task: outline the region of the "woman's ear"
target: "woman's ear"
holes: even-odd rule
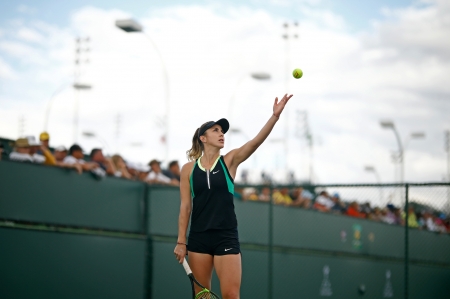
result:
[[[206,137],[204,135],[200,136],[200,138],[201,142],[205,143],[206,141]]]

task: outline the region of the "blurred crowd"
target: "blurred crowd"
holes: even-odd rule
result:
[[[17,139],[14,143],[11,153],[4,152],[4,145],[0,143],[0,158],[4,158],[14,161],[40,164],[72,169],[78,173],[89,172],[97,178],[108,176],[140,181],[153,184],[178,186],[180,181],[180,167],[178,161],[171,161],[166,169],[162,169],[160,161],[153,159],[146,165],[134,163],[127,161],[117,154],[110,157],[105,156],[101,148],[93,148],[89,154],[85,153],[80,145],[74,144],[69,148],[61,146],[49,148],[50,136],[46,131],[39,135],[39,140],[32,136]],[[450,217],[442,213],[428,209],[420,208],[412,203],[406,216],[402,208],[389,204],[384,207],[372,207],[369,202],[361,204],[356,201],[346,201],[341,199],[338,193],[330,194],[326,191],[321,191],[318,195],[300,187],[291,189],[287,188],[272,189],[266,186],[260,190],[251,187],[249,188],[236,188],[235,197],[242,200],[268,202],[272,200],[274,204],[315,210],[320,212],[346,215],[350,217],[362,218],[394,225],[405,225],[408,216],[408,226],[435,232],[450,233]]]
[[[171,185],[175,186],[179,185],[180,175],[180,168],[177,160],[170,162],[167,169],[161,169],[161,162],[155,159],[151,160],[147,165],[129,162],[125,160],[119,155],[114,155],[110,157],[105,156],[101,148],[93,148],[89,154],[85,153],[80,145],[74,144],[68,149],[62,145],[51,149],[49,145],[50,139],[50,135],[46,132],[42,132],[38,140],[33,136],[29,136],[17,139],[14,143],[13,150],[9,153],[4,153],[4,145],[0,143],[0,157],[14,161],[40,164],[65,168],[73,169],[80,174],[84,172],[89,172],[97,178],[101,178],[107,176],[119,177],[132,180],[137,180],[153,184]]]
[[[443,233],[450,233],[450,217],[444,213],[421,207],[413,203],[409,205],[408,215],[404,212],[403,208],[388,203],[385,207],[372,207],[369,202],[361,204],[354,200],[350,201],[342,200],[339,194],[335,193],[331,195],[326,191],[322,191],[316,195],[309,191],[301,187],[289,189],[289,188],[272,189],[268,187],[264,187],[259,192],[257,188],[250,187],[248,188],[236,189],[236,197],[245,201],[259,201],[268,202],[272,200],[274,204],[315,210],[320,212],[344,215],[351,217],[368,219],[374,221],[381,222],[393,225],[400,225],[405,226],[407,216],[408,220],[408,227]]]

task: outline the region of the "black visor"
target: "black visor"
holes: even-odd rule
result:
[[[198,134],[198,138],[203,135],[206,131],[207,130],[216,124],[220,125],[222,129],[224,134],[228,131],[229,127],[229,123],[227,119],[223,118],[215,122],[213,121],[211,121],[200,127]]]

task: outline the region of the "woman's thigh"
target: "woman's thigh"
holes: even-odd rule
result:
[[[198,282],[208,289],[211,289],[211,282],[213,266],[213,257],[212,255],[194,252],[189,251],[188,256],[189,264],[194,276]],[[196,289],[195,290],[197,294],[201,289],[195,284]]]
[[[218,276],[220,282],[221,292],[224,299],[234,299],[239,298],[240,287],[241,283],[242,271],[241,258],[241,254],[232,254],[230,255],[219,255],[214,256],[214,267]]]

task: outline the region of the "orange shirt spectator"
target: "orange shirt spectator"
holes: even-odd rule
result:
[[[357,202],[352,202],[348,208],[346,214],[351,217],[360,218],[365,218],[365,214],[360,212],[359,210],[359,206]]]

